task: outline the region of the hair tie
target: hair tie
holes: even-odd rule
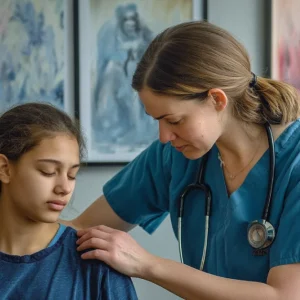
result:
[[[252,77],[252,79],[250,83],[249,82],[249,87],[252,88],[254,88],[256,86],[257,82],[257,76],[252,72],[251,71]]]

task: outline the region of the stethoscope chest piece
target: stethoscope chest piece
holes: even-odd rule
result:
[[[259,219],[261,220],[256,220],[250,223],[248,227],[248,232],[247,236],[249,244],[254,248],[257,249],[262,249],[266,248],[271,245],[275,238],[275,230],[271,223],[265,220]]]

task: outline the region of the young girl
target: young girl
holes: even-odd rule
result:
[[[137,299],[133,285],[129,277],[120,274],[103,263],[95,261],[83,261],[76,249],[76,233],[73,229],[57,223],[58,217],[69,201],[75,186],[75,180],[80,164],[80,159],[84,146],[79,129],[66,114],[47,104],[30,103],[15,107],[3,114],[0,118],[0,271],[0,291],[1,299]]]

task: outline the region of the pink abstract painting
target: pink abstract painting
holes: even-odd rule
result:
[[[299,90],[300,90],[300,0],[273,0],[272,3],[272,72],[272,78],[281,80],[291,84]]]

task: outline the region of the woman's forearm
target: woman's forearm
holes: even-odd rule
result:
[[[273,287],[267,284],[229,279],[216,276],[200,271],[177,262],[156,257],[151,263],[148,268],[141,277],[156,284],[185,299],[192,300],[192,299],[215,300],[254,300],[278,300],[280,299],[278,291]]]

